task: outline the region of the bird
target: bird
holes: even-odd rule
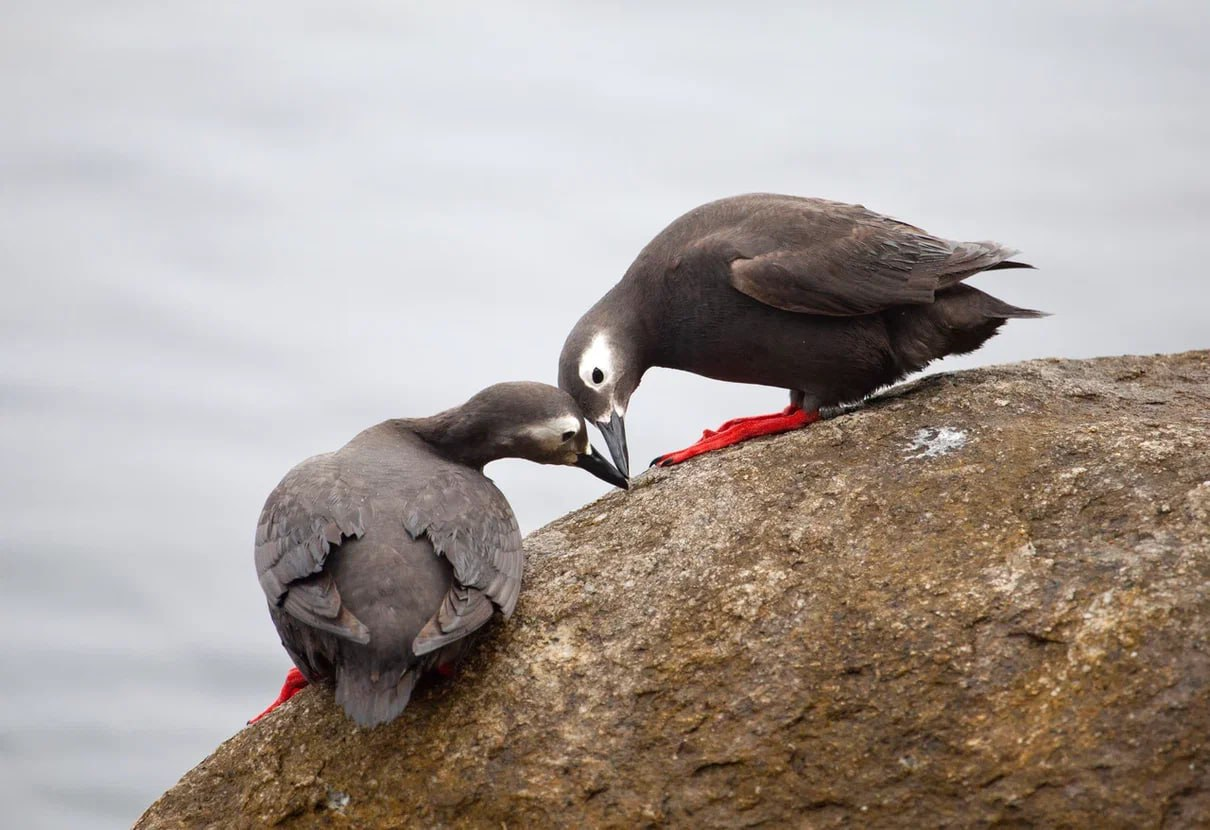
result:
[[[980,271],[1034,267],[1012,258],[1019,252],[995,242],[953,242],[856,204],[771,193],[753,193],[720,199],[697,207],[672,222],[643,248],[620,281],[581,317],[567,337],[559,358],[558,381],[600,431],[620,473],[630,476],[625,417],[632,395],[650,367],[679,369],[719,380],[787,388],[790,404],[779,413],[730,420],[689,447],[654,459],[652,465],[668,466],[748,438],[800,428],[821,418],[819,410],[853,403],[944,356],[975,351],[1009,319],[1043,317],[1046,313],[1010,305],[962,282]]]
[[[418,678],[431,668],[450,674],[471,633],[485,624],[497,608],[506,619],[513,612],[521,586],[524,557],[517,521],[505,496],[483,472],[485,464],[513,456],[541,463],[577,466],[622,489],[628,481],[590,444],[585,422],[570,396],[550,384],[511,381],[487,387],[463,404],[430,417],[388,420],[362,431],[340,449],[305,460],[290,470],[267,498],[256,529],[254,560],[271,618],[293,664],[278,699],[252,721],[259,720],[311,682],[333,687],[337,704],[360,726],[371,727],[393,720],[405,709]]]

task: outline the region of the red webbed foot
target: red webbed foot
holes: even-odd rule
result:
[[[789,406],[780,413],[733,419],[725,423],[716,430],[705,430],[701,439],[690,447],[658,457],[652,462],[652,466],[670,466],[711,451],[736,444],[753,437],[776,434],[800,428],[821,419],[818,410],[809,412],[794,406]]]
[[[250,724],[259,721],[308,685],[308,681],[297,668],[291,668],[287,674],[279,695],[265,710],[247,722]]]
[[[714,430],[709,429],[703,430],[702,440],[723,433],[740,426],[755,426],[767,422],[772,422],[801,411],[799,407],[790,405],[778,413],[763,415],[741,417],[728,420]]]

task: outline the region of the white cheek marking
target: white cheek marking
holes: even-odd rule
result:
[[[582,354],[579,366],[580,377],[590,388],[598,388],[603,384],[593,381],[593,369],[600,369],[605,376],[603,383],[607,383],[612,380],[614,372],[611,346],[605,334],[601,332],[595,335],[588,346]]]
[[[529,435],[542,443],[546,443],[556,447],[564,442],[563,435],[568,432],[578,433],[580,428],[580,421],[573,416],[569,415],[555,418],[530,426],[526,430]]]

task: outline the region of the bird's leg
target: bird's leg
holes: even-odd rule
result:
[[[460,672],[462,659],[467,651],[467,640],[458,640],[443,647],[434,654],[435,659],[431,666],[431,672],[444,680],[449,680],[456,677]]]
[[[670,466],[711,451],[736,444],[753,437],[775,434],[800,428],[821,419],[818,410],[807,411],[791,404],[782,413],[734,419],[725,423],[716,431],[707,430],[698,442],[682,450],[660,456],[652,462],[652,466]]]
[[[801,408],[791,404],[780,412],[764,415],[741,417],[728,420],[714,430],[709,429],[703,430],[702,439],[708,438],[717,434],[722,433],[734,427],[745,424],[752,424],[780,418],[790,415]]]
[[[292,667],[287,674],[279,695],[263,712],[248,721],[249,724],[257,722],[296,694],[309,684],[307,680],[297,668]]]

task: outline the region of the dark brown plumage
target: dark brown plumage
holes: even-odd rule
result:
[[[619,283],[585,314],[568,336],[560,358],[559,383],[601,429],[620,469],[628,474],[623,419],[630,397],[648,368],[661,365],[724,380],[789,388],[793,404],[809,411],[857,400],[940,357],[975,350],[1009,318],[1041,316],[1041,312],[1017,308],[961,282],[979,271],[1031,267],[1010,259],[1016,252],[993,242],[953,242],[856,205],[774,194],[753,194],[720,200],[698,207],[673,222],[644,248]]]

